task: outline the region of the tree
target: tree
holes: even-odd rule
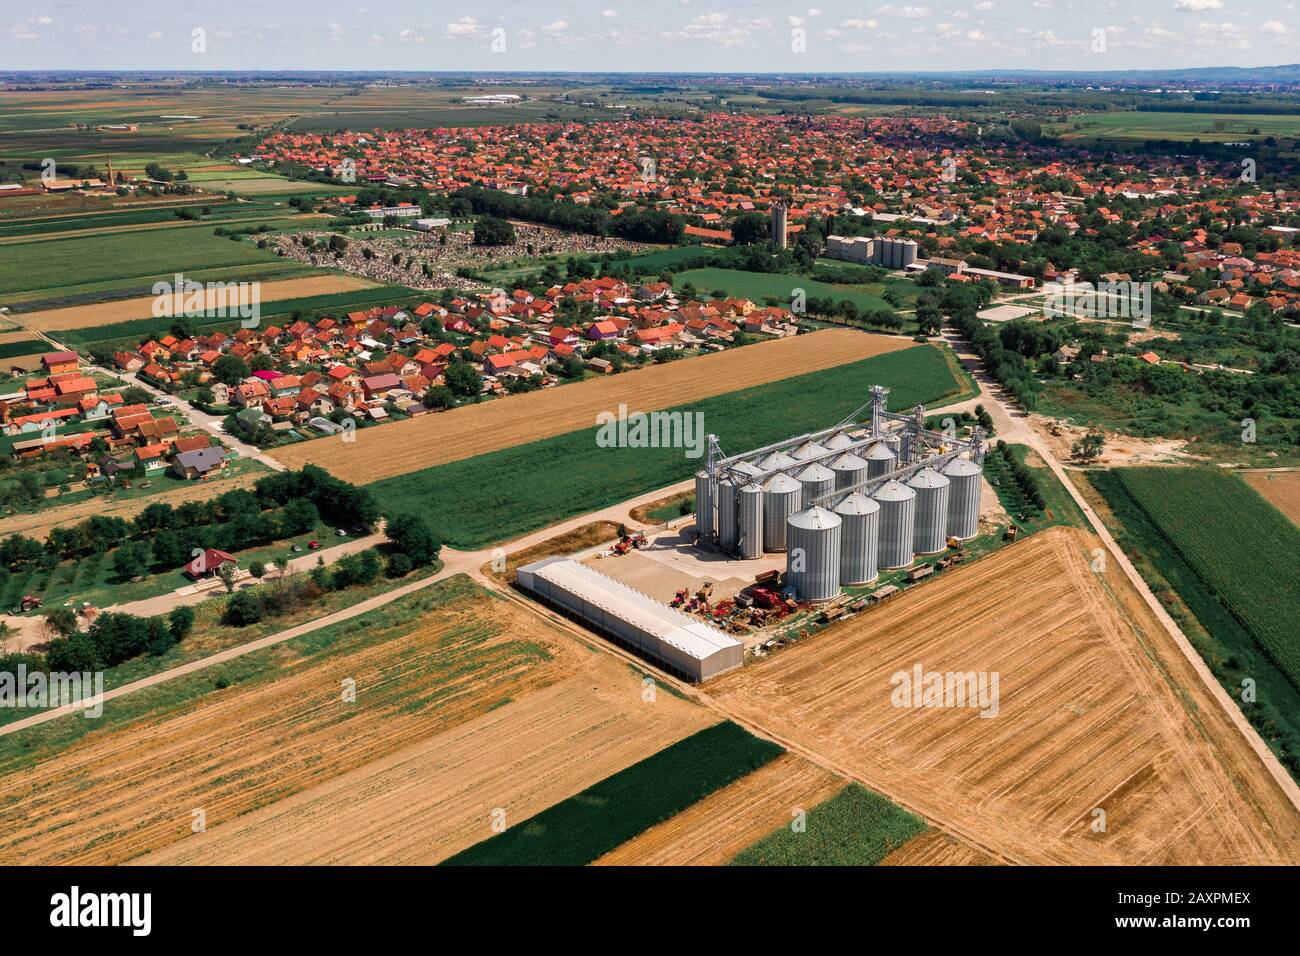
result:
[[[250,369],[243,359],[235,355],[226,354],[217,359],[213,364],[212,371],[215,378],[228,386],[236,385],[250,374]]]
[[[482,378],[477,368],[465,362],[453,362],[443,371],[446,384],[453,394],[462,397],[471,397],[476,396],[480,393],[482,386]]]
[[[394,553],[389,558],[386,571],[388,577],[393,578],[400,578],[410,573],[413,568],[413,563],[408,555],[401,553]]]
[[[492,216],[483,216],[476,221],[474,229],[474,244],[482,246],[499,246],[511,244],[515,239],[514,227],[509,221]]]
[[[227,594],[233,593],[236,581],[237,567],[233,562],[225,562],[220,565],[217,570],[217,575],[221,580],[226,589]]]
[[[231,597],[222,620],[231,626],[242,627],[256,623],[262,619],[264,612],[261,603],[255,595],[248,591],[241,591]]]
[[[192,629],[195,619],[195,613],[192,607],[185,605],[181,605],[174,608],[169,612],[168,619],[169,629],[174,643],[178,643],[186,637]]]
[[[79,631],[79,624],[75,611],[68,607],[58,607],[49,610],[44,613],[43,629],[47,635],[57,635],[64,638],[70,637]]]
[[[765,217],[756,213],[750,213],[741,216],[734,220],[731,227],[734,245],[749,245],[767,242],[770,235],[769,223]]]
[[[264,563],[260,561],[251,561],[248,569],[250,573],[254,578],[259,580],[265,575],[266,567]]]
[[[423,515],[414,513],[394,515],[389,521],[386,527],[386,533],[393,545],[395,552],[405,554],[415,566],[425,566],[436,560],[441,548],[441,542]]]
[[[118,581],[123,582],[130,581],[143,576],[147,571],[147,563],[151,550],[147,542],[130,542],[122,545],[113,552],[112,569]]]
[[[1093,429],[1071,446],[1072,455],[1085,462],[1091,462],[1099,458],[1104,448],[1105,440],[1103,432]]]

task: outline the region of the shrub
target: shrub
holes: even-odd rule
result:
[[[241,591],[231,596],[222,620],[227,624],[238,627],[243,627],[260,621],[264,615],[264,609],[258,597],[248,591]]]
[[[413,564],[409,556],[403,553],[395,553],[388,560],[386,572],[388,577],[393,578],[400,578],[406,576],[413,568]]]

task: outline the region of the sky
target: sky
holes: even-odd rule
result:
[[[1032,69],[1087,70],[1277,65],[1300,62],[1300,18],[1297,0],[910,0],[899,3],[759,0],[422,0],[233,0],[169,3],[146,0],[0,2],[0,70],[83,69],[238,70],[242,69],[667,72],[808,72]]]

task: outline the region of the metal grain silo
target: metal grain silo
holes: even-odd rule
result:
[[[949,480],[934,469],[926,467],[919,470],[908,482],[908,486],[916,493],[913,547],[916,554],[932,554],[945,549],[949,494]]]
[[[827,449],[823,446],[813,441],[806,441],[790,452],[791,457],[799,461],[804,461],[816,457],[825,453]]]
[[[729,476],[725,476],[717,482],[717,542],[719,547],[727,551],[733,551],[738,539],[736,487],[735,482]]]
[[[868,467],[868,478],[874,478],[884,476],[895,469],[896,455],[887,442],[881,441],[871,446],[865,456]]]
[[[716,517],[714,507],[714,496],[713,479],[707,471],[699,471],[695,477],[695,504],[697,533],[701,544],[711,544],[716,533]]]
[[[798,461],[780,450],[776,450],[770,453],[759,462],[760,467],[765,471],[787,471],[797,466]]]
[[[818,463],[813,463],[806,466],[795,475],[803,487],[802,503],[805,508],[812,506],[816,498],[834,491],[835,485],[835,473],[825,466]]]
[[[821,442],[822,446],[828,450],[842,450],[851,447],[855,442],[853,438],[845,431],[840,431]]]
[[[786,535],[787,521],[791,515],[802,509],[802,484],[788,474],[779,473],[769,478],[764,487],[763,550],[769,552],[778,552],[785,551],[787,546]]]
[[[960,540],[968,539],[977,535],[981,496],[981,466],[966,458],[955,458],[945,468],[943,472],[950,482],[947,521],[947,534]]]
[[[860,585],[875,580],[878,575],[878,560],[880,505],[872,499],[855,492],[844,497],[833,510],[841,519],[840,585]]]
[[[763,552],[763,490],[759,485],[752,483],[743,487],[737,492],[738,506],[739,535],[738,546],[741,558],[750,560],[760,558]]]
[[[790,516],[787,526],[787,583],[795,588],[797,600],[812,602],[832,601],[839,593],[841,517],[821,507],[813,507]]]
[[[751,479],[759,477],[763,474],[763,468],[753,462],[741,461],[731,466],[734,472]]]
[[[873,496],[880,506],[878,562],[881,568],[898,568],[908,566],[913,560],[914,517],[916,493],[909,487],[895,480],[891,480],[878,489]]]
[[[839,490],[851,487],[856,484],[865,480],[868,476],[868,463],[857,455],[851,452],[846,452],[831,463],[830,469],[835,475],[835,489]]]

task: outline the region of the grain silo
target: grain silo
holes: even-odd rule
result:
[[[699,471],[695,477],[695,497],[696,525],[698,537],[701,544],[707,544],[711,543],[716,532],[716,518],[714,509],[713,488],[712,478],[707,471]]]
[[[916,554],[932,554],[945,549],[949,493],[949,480],[934,469],[926,467],[921,469],[909,480],[908,485],[915,493],[915,509],[913,547]]]
[[[841,520],[839,516],[821,507],[812,507],[791,516],[787,526],[787,584],[794,586],[798,601],[825,602],[837,597],[841,588],[839,579]]]
[[[835,473],[825,466],[818,463],[812,463],[803,468],[795,476],[803,487],[802,502],[805,507],[810,507],[816,498],[834,491],[835,485]]]
[[[822,446],[828,450],[842,450],[850,447],[855,444],[854,439],[845,431],[840,431],[821,442]]]
[[[762,476],[765,470],[759,466],[749,461],[740,461],[731,466],[734,472],[748,479],[758,478]]]
[[[952,460],[943,472],[950,482],[947,522],[947,534],[960,540],[970,539],[978,533],[981,493],[981,466],[968,459],[959,457]]]
[[[880,505],[870,498],[856,492],[845,496],[833,510],[841,519],[840,585],[861,585],[875,580],[878,575],[878,550]]]
[[[763,550],[769,552],[780,552],[786,550],[786,529],[788,518],[802,508],[802,484],[788,474],[778,473],[769,478],[764,487],[763,546]]]
[[[868,467],[868,478],[874,478],[883,476],[895,469],[896,455],[886,442],[882,441],[875,444],[868,450],[865,457]]]
[[[798,461],[805,461],[816,457],[825,453],[828,450],[823,446],[813,441],[806,441],[790,452],[791,457]]]
[[[737,491],[738,507],[738,547],[741,558],[749,560],[760,558],[763,552],[763,490],[758,484],[749,483]]]
[[[835,475],[835,489],[839,490],[850,487],[863,481],[868,477],[868,463],[857,455],[851,452],[846,452],[831,463],[830,469]]]
[[[724,476],[716,483],[717,497],[717,542],[719,547],[726,551],[734,550],[738,538],[736,488],[734,480],[728,476]]]
[[[797,466],[798,461],[778,449],[765,457],[759,462],[761,468],[765,471],[787,471]]]
[[[878,489],[873,496],[880,506],[878,563],[881,568],[898,568],[908,566],[913,560],[914,515],[916,493],[909,487],[895,480],[891,480]]]

